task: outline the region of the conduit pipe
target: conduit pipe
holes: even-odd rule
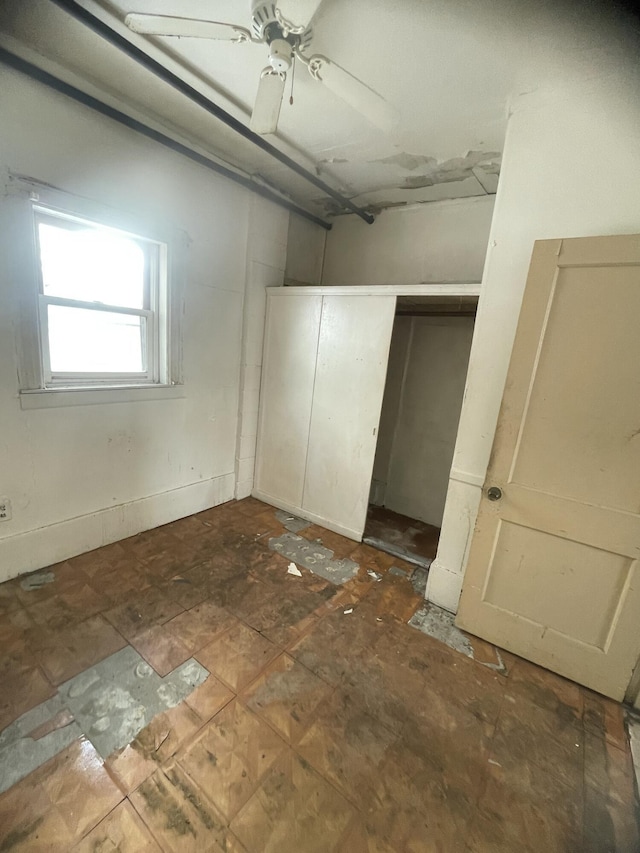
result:
[[[35,80],[106,116],[177,153],[263,197],[276,204],[303,217],[327,230],[332,229],[330,224],[301,207],[247,177],[241,175],[179,142],[99,100],[1,47],[0,48],[0,61]]]
[[[261,136],[253,132],[241,122],[136,46],[74,0],[51,0],[58,6],[86,25],[111,44],[115,46],[159,78],[183,94],[240,135],[314,185],[335,200],[344,208],[354,213],[370,225],[374,222],[374,217],[335,190],[326,183],[282,152]]]

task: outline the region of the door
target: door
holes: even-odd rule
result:
[[[254,496],[360,541],[364,529],[396,300],[394,295],[323,295],[292,288],[269,290],[261,392]]]
[[[327,527],[359,541],[364,531],[387,367],[396,300],[395,296],[353,296],[338,295],[324,297],[323,301],[302,511]]]
[[[287,509],[301,507],[303,494],[322,303],[322,295],[302,294],[294,291],[274,296],[271,289],[267,289],[267,304],[255,476],[255,495]]]
[[[536,242],[463,588],[456,624],[468,631],[613,698],[622,700],[640,653],[640,582],[638,563],[640,552],[640,235],[544,241]]]

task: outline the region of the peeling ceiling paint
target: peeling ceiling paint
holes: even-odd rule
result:
[[[593,37],[580,19],[562,10],[562,4],[517,2],[513,0],[429,0],[324,0],[313,20],[312,52],[327,56],[381,94],[401,115],[397,127],[384,133],[300,68],[295,74],[294,103],[290,106],[288,80],[277,134],[268,139],[357,203],[373,208],[482,195],[496,192],[510,97],[531,89],[594,44],[603,42],[603,27],[593,28]],[[48,0],[4,0],[0,5],[0,32],[56,62],[212,154],[290,193],[294,199],[323,211],[335,210],[325,199],[316,200],[317,189],[242,140],[175,91],[159,83],[100,40]],[[247,125],[261,74],[267,60],[265,45],[231,43],[200,38],[143,37],[131,32],[122,24],[128,11],[217,20],[246,26],[250,19],[250,0],[80,0],[87,7],[140,48],[202,90],[204,94]]]

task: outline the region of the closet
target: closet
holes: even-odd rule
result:
[[[385,397],[392,333],[397,326],[396,311],[407,310],[402,296],[440,298],[478,297],[479,284],[392,287],[285,287],[268,289],[255,475],[254,496],[359,541],[365,528],[378,444],[378,433],[383,405],[391,412]],[[386,477],[384,501],[394,493],[396,479]],[[393,459],[394,441],[384,437]],[[406,397],[408,372],[403,382]],[[401,338],[396,330],[393,341]],[[387,466],[385,474],[395,469]]]
[[[475,296],[443,297],[398,297],[373,472],[369,511],[364,536],[366,542],[419,565],[429,566],[435,556],[444,510],[469,360],[477,300]]]

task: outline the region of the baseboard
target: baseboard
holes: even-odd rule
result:
[[[232,473],[213,478],[63,521],[30,531],[0,539],[0,582],[34,570],[48,566],[105,545],[234,499],[235,475]]]
[[[303,518],[344,536],[358,542],[362,542],[362,530],[357,530],[346,527],[326,519],[318,514],[312,513],[282,501],[277,498],[260,491],[254,488],[251,495],[255,498],[299,517]]]
[[[454,614],[457,612],[461,590],[463,575],[459,572],[455,572],[442,565],[437,556],[430,567],[425,597],[430,602]]]

